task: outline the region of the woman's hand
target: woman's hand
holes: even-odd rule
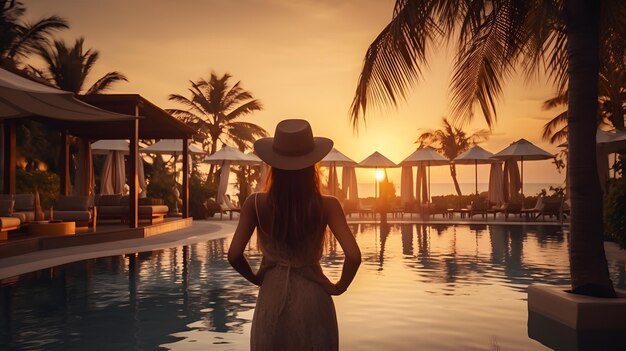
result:
[[[336,284],[332,283],[325,275],[321,274],[320,273],[317,280],[319,284],[320,284],[327,294],[334,296],[341,295],[346,290],[342,290],[338,288]]]

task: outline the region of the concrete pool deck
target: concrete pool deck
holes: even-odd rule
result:
[[[232,234],[236,227],[237,221],[223,220],[225,221],[196,221],[189,227],[147,237],[119,240],[86,245],[74,246],[36,251],[0,259],[0,280],[21,274],[76,261],[93,258],[111,256],[137,252],[156,250],[175,246],[191,244],[197,242],[215,239]]]

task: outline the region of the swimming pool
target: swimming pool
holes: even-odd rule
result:
[[[346,294],[335,298],[339,321],[341,350],[543,350],[547,348],[527,336],[526,286],[531,283],[568,284],[567,232],[556,226],[440,225],[360,225],[351,225],[363,253],[363,264],[353,284]],[[0,349],[45,350],[129,349],[146,350],[162,349],[183,350],[247,350],[251,322],[257,290],[231,269],[226,259],[230,237],[158,251],[80,261],[1,281]],[[323,268],[335,280],[340,273],[342,253],[335,240],[327,240]],[[626,288],[624,262],[609,261],[612,278],[617,287]],[[260,262],[260,255],[254,244],[249,245],[247,252],[254,266]]]

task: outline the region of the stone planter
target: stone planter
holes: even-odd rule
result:
[[[535,284],[528,287],[528,333],[530,337],[556,350],[609,350],[626,348],[626,292],[618,290],[618,298],[612,299],[591,297],[572,294],[568,292],[569,286],[558,286]]]

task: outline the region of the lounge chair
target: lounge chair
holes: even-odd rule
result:
[[[219,204],[221,208],[220,215],[220,219],[222,219],[223,214],[227,212],[229,213],[229,219],[233,220],[233,212],[237,212],[240,213],[240,208],[236,206],[230,201],[230,197],[228,195],[224,197],[224,202]]]
[[[345,216],[351,217],[352,212],[353,213],[358,213],[358,201],[356,200],[345,200],[343,204],[343,208]]]
[[[9,200],[13,200],[14,202],[13,208],[11,212],[8,216],[11,217],[15,217],[19,219],[21,224],[31,222],[35,220],[35,211],[34,207],[35,195],[33,194],[0,194],[0,199]]]
[[[364,216],[362,215],[369,216],[370,214],[374,216],[375,216],[374,206],[372,205],[366,205],[360,198],[358,201],[359,205],[358,206],[359,217]]]
[[[554,216],[557,219],[561,220],[563,216],[562,206],[562,202],[559,198],[558,200],[551,199],[550,201],[546,201],[543,206],[541,210],[537,213],[535,219],[538,219],[540,216],[545,222],[545,217],[546,215],[550,217]]]
[[[521,212],[524,216],[525,215],[526,219],[529,219],[536,220],[541,212],[544,206],[544,197],[543,195],[539,195],[536,202],[534,207],[527,209],[522,209]]]
[[[509,202],[511,203],[506,203],[504,210],[505,221],[509,219],[508,218],[509,214],[517,214],[521,219],[522,211],[522,203],[520,202]]]
[[[0,199],[0,241],[8,240],[8,231],[18,229],[21,223],[19,219],[11,216],[13,211],[14,203],[14,199]]]
[[[475,214],[476,216],[477,214],[481,215],[483,219],[487,219],[489,212],[490,208],[489,206],[489,202],[486,198],[482,197],[479,197],[474,200],[473,200],[468,209],[468,215],[471,220]]]
[[[439,201],[428,204],[428,216],[432,215],[433,220],[438,213],[442,216],[442,220],[443,219],[449,216],[449,212],[447,204],[441,201]]]
[[[53,219],[69,222],[76,222],[76,226],[88,227],[93,226],[95,231],[96,221],[96,211],[93,205],[93,201],[91,196],[60,196],[55,202],[53,209]]]

